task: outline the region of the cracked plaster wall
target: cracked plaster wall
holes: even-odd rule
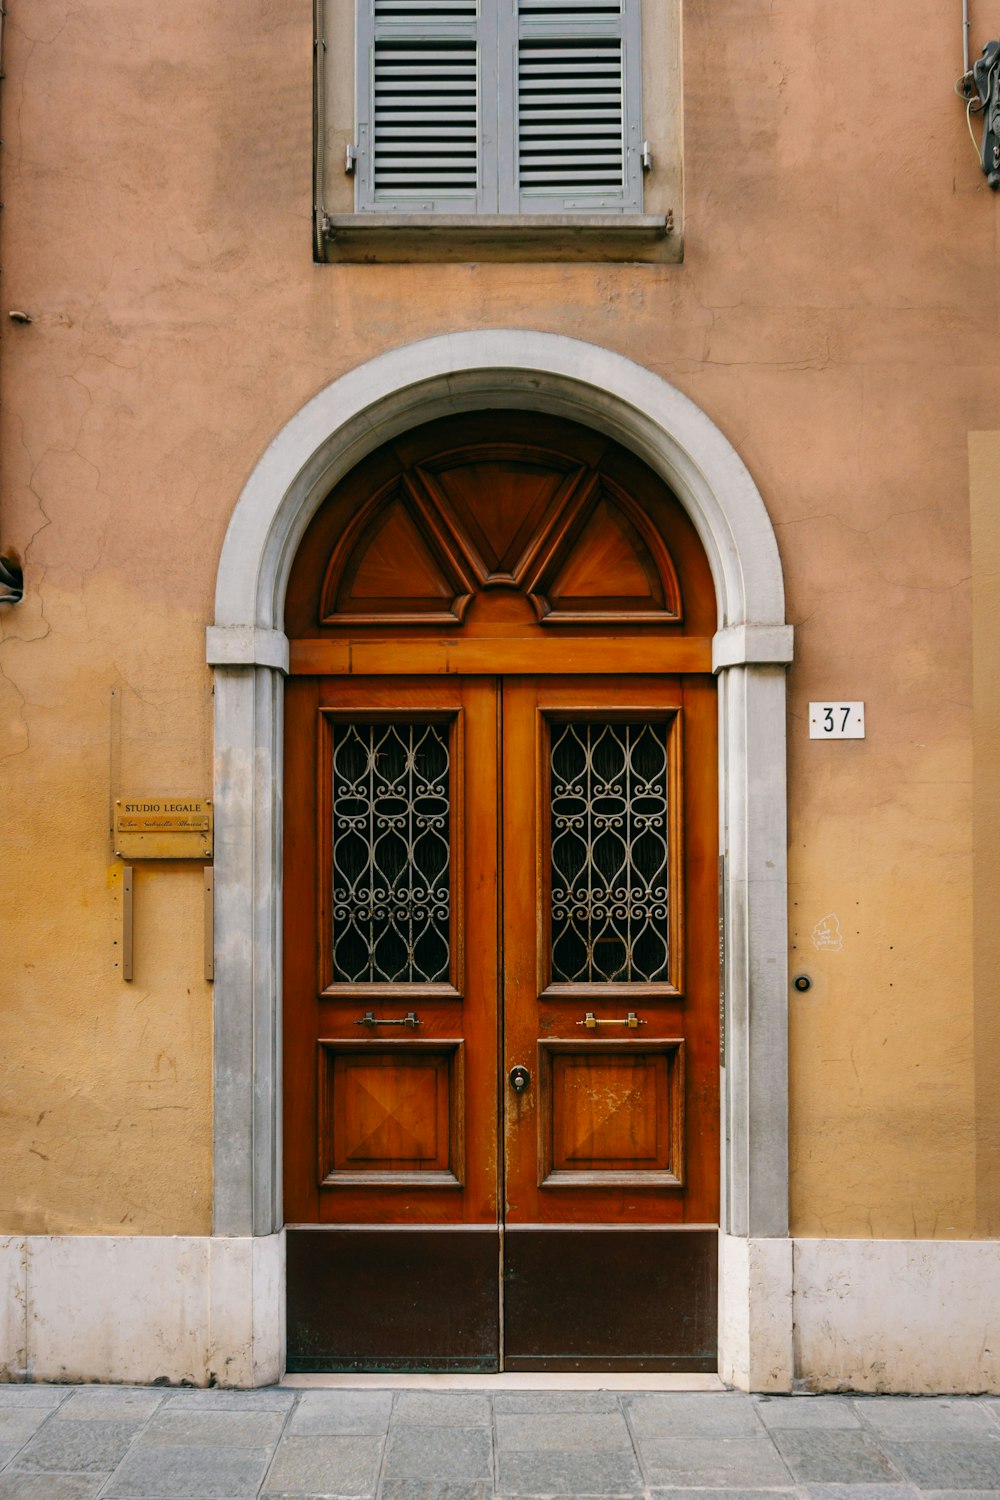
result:
[[[971,638],[967,431],[999,428],[996,199],[985,188],[951,87],[959,65],[958,7],[927,0],[829,5],[818,0],[687,0],[684,11],[686,256],[683,266],[313,266],[310,256],[311,7],[307,0],[249,0],[239,7],[123,0],[10,0],[4,28],[2,306],[30,309],[34,323],[2,330],[2,539],[26,554],[26,602],[0,617],[0,761],[6,812],[3,910],[8,913],[0,1074],[0,1232],[204,1233],[211,1223],[211,993],[201,977],[200,882],[196,871],[148,869],[138,873],[136,982],[125,986],[111,967],[118,909],[108,873],[107,809],[114,763],[131,790],[207,791],[211,683],[202,658],[219,548],[239,488],[270,438],[319,387],[392,344],[477,325],[531,326],[602,343],[650,366],[701,405],[743,454],[769,506],[781,547],[799,655],[789,683],[792,965],[814,974],[814,990],[791,1001],[793,1224],[799,1234],[960,1237],[976,1233],[976,1101],[972,1030]],[[810,745],[805,706],[815,697],[866,699],[870,736],[862,744]],[[974,41],[1000,33],[1000,0],[973,0]]]

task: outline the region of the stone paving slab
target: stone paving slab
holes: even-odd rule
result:
[[[52,1408],[30,1407],[14,1407],[12,1408],[0,1408],[0,1445],[8,1447],[17,1447],[27,1441],[49,1417]]]
[[[981,1441],[1000,1436],[1000,1430],[993,1415],[984,1404],[960,1398],[884,1398],[860,1399],[855,1403],[857,1414],[872,1429],[895,1441],[943,1439],[952,1441],[966,1439]]]
[[[156,1414],[144,1428],[139,1438],[139,1447],[147,1445],[253,1447],[274,1446],[281,1435],[286,1419],[285,1412],[267,1409],[253,1409],[243,1412],[229,1410],[175,1411],[168,1408]]]
[[[0,1386],[0,1500],[440,1500],[767,1500],[1000,1500],[1000,1402],[994,1398],[750,1397],[738,1392],[480,1391],[272,1388],[256,1392],[130,1387]]]
[[[504,1452],[499,1456],[497,1494],[505,1497],[540,1496],[601,1496],[641,1497],[644,1491],[640,1471],[631,1453],[593,1453],[536,1450],[527,1452]]]
[[[243,1411],[256,1408],[290,1410],[295,1402],[298,1392],[280,1387],[270,1387],[249,1391],[210,1389],[182,1390],[169,1393],[171,1409],[201,1410],[207,1408],[222,1410]]]
[[[83,1475],[32,1475],[7,1473],[0,1475],[0,1500],[96,1500],[109,1477],[105,1474]]]
[[[372,1436],[323,1436],[286,1437],[278,1447],[276,1457],[267,1474],[263,1494],[270,1500],[324,1500],[328,1497],[368,1497],[376,1494],[382,1450],[381,1440]]]
[[[711,1496],[724,1496],[726,1500],[780,1500],[782,1496],[787,1500],[793,1500],[800,1492],[789,1488],[781,1489],[731,1489],[717,1490],[668,1488],[649,1491],[654,1500],[711,1500]],[[892,1500],[897,1500],[894,1491]]]
[[[808,1431],[784,1429],[774,1429],[774,1440],[794,1479],[802,1483],[872,1484],[897,1483],[902,1477],[879,1447],[863,1432],[826,1429]]]
[[[495,1420],[496,1441],[499,1450],[528,1451],[541,1449],[569,1452],[597,1453],[621,1451],[631,1454],[632,1446],[627,1425],[620,1411],[613,1413],[542,1413],[498,1414]]]
[[[820,1398],[779,1399],[760,1399],[754,1403],[756,1414],[770,1431],[783,1430],[837,1428],[856,1429],[861,1426],[861,1418],[850,1400],[833,1396]]]
[[[907,1485],[895,1484],[890,1487],[879,1485],[824,1484],[806,1486],[804,1490],[796,1492],[803,1494],[810,1500],[915,1500],[919,1492]]]
[[[792,1483],[788,1469],[774,1446],[765,1435],[747,1437],[690,1437],[653,1438],[639,1443],[639,1453],[651,1485],[702,1488],[788,1487]]]
[[[70,1388],[44,1385],[16,1385],[0,1384],[0,1408],[15,1406],[39,1406],[53,1408],[58,1406],[67,1399],[71,1392]]]
[[[58,1420],[146,1421],[167,1399],[165,1391],[144,1388],[105,1386],[79,1389],[70,1393],[60,1406],[58,1412]]]
[[[136,1424],[128,1422],[82,1421],[60,1422],[53,1415],[17,1453],[11,1465],[14,1469],[53,1472],[92,1472],[113,1470],[122,1461],[137,1432]]]
[[[161,1446],[138,1447],[128,1453],[101,1495],[109,1500],[254,1500],[261,1486],[271,1455],[267,1448],[223,1447],[178,1447]]]
[[[492,1483],[484,1481],[465,1484],[460,1483],[443,1485],[421,1480],[405,1479],[383,1481],[379,1494],[381,1500],[490,1500],[494,1493]]]
[[[413,1425],[391,1426],[385,1453],[383,1472],[387,1479],[416,1478],[438,1482],[471,1481],[493,1479],[493,1470],[491,1435],[488,1429],[480,1428],[461,1429],[447,1426],[425,1427]]]
[[[487,1395],[412,1391],[406,1390],[398,1392],[391,1412],[394,1423],[427,1427],[450,1426],[475,1427],[491,1425],[492,1413],[490,1399]]]
[[[913,1491],[914,1495],[919,1493],[921,1497],[929,1497],[929,1500],[996,1500],[997,1490],[992,1489],[988,1490],[947,1490]],[[891,1499],[895,1500],[895,1491]]]
[[[752,1402],[744,1396],[733,1393],[712,1393],[676,1394],[645,1393],[625,1397],[624,1403],[638,1440],[661,1437],[751,1437],[760,1435],[761,1427]]]
[[[968,1441],[964,1442],[926,1441],[886,1444],[886,1452],[904,1477],[921,1489],[992,1489],[1000,1494],[1000,1440],[995,1439],[990,1442]]]
[[[594,1412],[601,1413],[616,1412],[621,1409],[619,1397],[613,1392],[591,1391],[568,1391],[562,1392],[541,1391],[537,1392],[498,1392],[492,1397],[493,1410],[498,1416],[525,1413],[579,1413]]]
[[[287,1433],[297,1435],[342,1435],[376,1433],[386,1434],[393,1407],[393,1393],[389,1391],[345,1391],[313,1391],[302,1394],[288,1422]]]

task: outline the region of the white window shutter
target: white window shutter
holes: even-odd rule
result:
[[[482,92],[482,0],[359,0],[357,40],[358,163],[358,209],[467,213],[482,211],[489,152],[484,150]]]
[[[520,213],[607,212],[640,211],[642,199],[642,159],[640,0],[512,0],[516,27],[512,111],[514,119],[513,166],[515,193],[510,209]]]
[[[641,0],[357,0],[357,206],[360,211],[523,214],[637,212],[642,207]]]

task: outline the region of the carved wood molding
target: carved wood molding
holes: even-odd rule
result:
[[[676,568],[662,536],[643,507],[621,484],[597,468],[542,448],[492,442],[450,451],[408,466],[380,486],[362,504],[333,547],[320,593],[319,621],[323,626],[425,624],[460,627],[473,598],[480,592],[507,589],[524,594],[541,624],[557,626],[605,623],[678,624],[684,616]]]

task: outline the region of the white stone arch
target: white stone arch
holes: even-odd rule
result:
[[[284,591],[297,547],[313,515],[334,484],[369,452],[402,431],[442,416],[480,408],[529,408],[574,420],[604,432],[641,457],[678,495],[702,539],[715,581],[720,624],[713,659],[720,678],[720,823],[724,861],[726,1061],[723,1092],[722,1370],[740,1385],[784,1387],[790,1371],[791,1255],[787,1232],[787,900],[785,821],[785,668],[792,657],[779,554],[766,506],[740,457],[707,415],[660,377],[616,353],[571,338],[522,330],[499,329],[444,335],[394,349],[347,373],[322,390],[283,427],[256,465],[237,503],[224,541],[217,579],[215,624],[208,629],[208,661],[216,670],[215,1233],[224,1236],[272,1236],[282,1225],[280,1155],[281,706],[288,647],[283,631]]]

